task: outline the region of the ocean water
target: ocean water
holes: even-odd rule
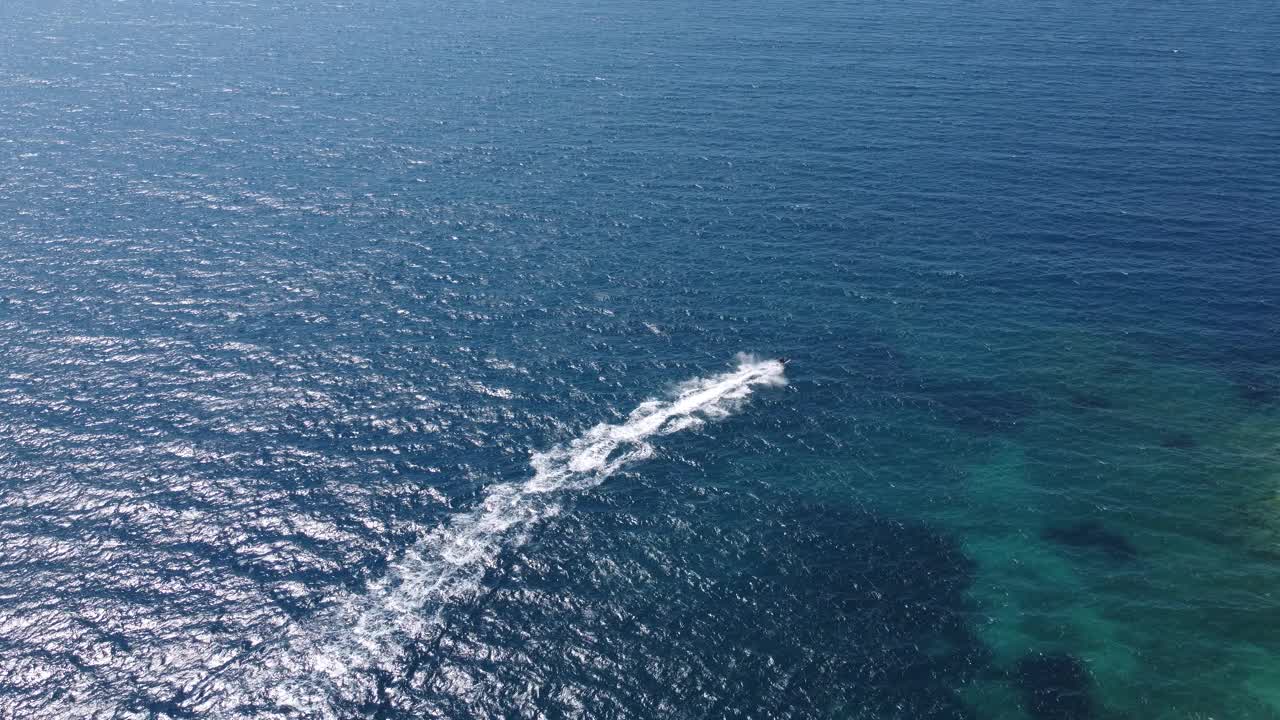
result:
[[[0,18],[0,718],[846,718],[920,720],[1276,720],[1280,713],[1280,19],[1274,2],[909,1],[893,2],[483,0],[5,2]]]

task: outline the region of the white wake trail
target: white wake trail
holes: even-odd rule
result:
[[[286,643],[237,681],[215,681],[215,689],[227,703],[262,702],[289,709],[288,716],[336,718],[333,700],[364,702],[375,700],[369,670],[401,668],[411,645],[442,626],[442,611],[451,604],[468,602],[481,591],[483,576],[504,549],[522,544],[536,525],[559,512],[562,492],[595,487],[627,465],[652,456],[651,438],[698,426],[734,413],[757,387],[786,385],[784,363],[739,355],[736,370],[686,382],[668,399],[646,401],[634,409],[623,423],[597,425],[567,444],[532,456],[533,476],[523,484],[503,483],[491,487],[477,509],[456,516],[415,544],[362,594],[350,594],[313,621],[292,630]],[[213,716],[234,717],[235,707],[205,707]]]

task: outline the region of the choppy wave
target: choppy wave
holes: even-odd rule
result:
[[[621,424],[597,424],[577,439],[531,457],[533,476],[525,482],[495,484],[475,509],[456,516],[415,544],[363,593],[345,596],[317,619],[287,630],[284,640],[255,660],[213,681],[211,707],[200,708],[217,717],[235,717],[250,705],[257,712],[277,712],[283,717],[337,718],[336,704],[386,702],[386,689],[377,685],[377,674],[404,667],[413,648],[444,632],[443,608],[473,600],[481,592],[483,575],[504,549],[523,543],[536,525],[559,512],[565,492],[595,487],[629,464],[651,457],[655,451],[649,439],[696,427],[735,413],[757,387],[786,385],[783,362],[742,355],[733,371],[681,383],[670,397],[642,402]]]

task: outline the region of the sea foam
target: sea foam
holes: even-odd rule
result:
[[[412,546],[363,592],[345,595],[317,617],[292,627],[257,660],[209,683],[210,699],[200,709],[216,717],[235,717],[250,705],[260,711],[268,706],[284,717],[337,718],[336,704],[377,703],[384,692],[372,680],[380,671],[393,673],[404,666],[412,648],[444,632],[443,610],[452,604],[467,603],[482,591],[482,578],[503,550],[523,544],[535,526],[559,512],[566,493],[597,486],[628,465],[653,456],[652,438],[696,427],[735,413],[757,387],[786,385],[783,362],[740,355],[735,370],[682,383],[667,398],[644,401],[619,424],[597,424],[575,440],[531,456],[532,476],[523,483],[501,483],[490,487],[476,508],[454,516]]]

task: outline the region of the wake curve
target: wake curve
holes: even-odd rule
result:
[[[457,515],[416,543],[362,594],[346,595],[327,612],[303,626],[291,628],[286,641],[238,678],[213,682],[220,699],[202,709],[215,716],[234,717],[247,702],[261,708],[264,700],[293,717],[336,718],[335,703],[378,703],[379,690],[370,678],[376,670],[391,671],[401,666],[414,642],[443,629],[443,611],[448,605],[469,602],[481,592],[483,576],[504,549],[522,544],[536,525],[559,512],[561,493],[595,487],[628,465],[654,455],[649,439],[686,430],[733,414],[758,387],[786,385],[783,362],[742,355],[733,371],[685,382],[668,399],[643,401],[622,423],[596,425],[574,441],[531,456],[532,477],[522,484],[504,483],[492,486],[476,509]]]

